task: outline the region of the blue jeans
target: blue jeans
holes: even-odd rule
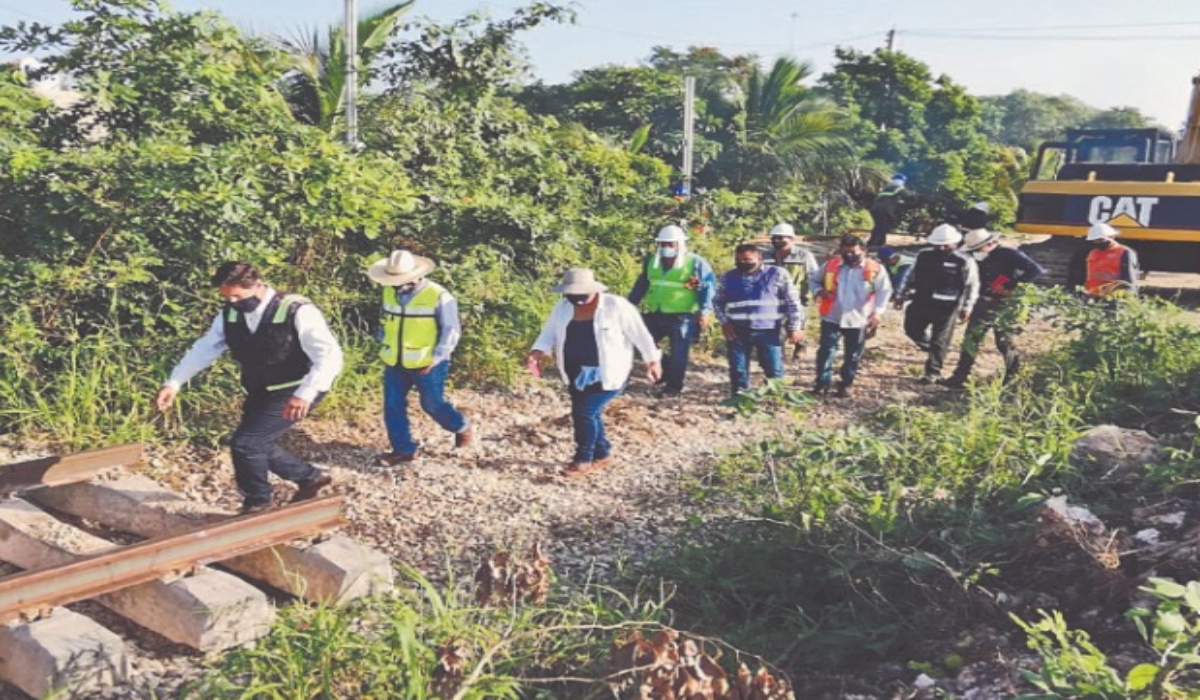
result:
[[[780,330],[776,327],[765,329],[752,329],[735,325],[735,338],[727,341],[727,353],[731,386],[731,392],[735,394],[749,388],[749,364],[751,354],[757,351],[758,361],[767,378],[782,378],[784,374],[783,356]]]
[[[816,362],[817,379],[815,384],[819,388],[827,388],[831,382],[839,338],[844,340],[843,359],[840,375],[842,385],[849,387],[855,379],[865,346],[865,328],[842,328],[837,324],[822,320],[820,327],[820,336]]]
[[[663,382],[668,390],[682,391],[690,354],[690,347],[695,341],[698,331],[698,322],[695,314],[646,313],[643,317],[645,323],[655,342],[659,342],[665,337],[668,341],[668,351],[662,358]]]
[[[384,379],[384,418],[393,454],[400,455],[413,455],[419,447],[412,439],[408,414],[408,393],[414,386],[417,390],[421,407],[442,429],[455,433],[464,431],[468,424],[462,414],[444,398],[444,389],[449,366],[449,361],[443,361],[434,366],[428,374],[422,374],[418,371],[391,366],[385,368]]]
[[[284,418],[283,409],[294,393],[292,388],[273,392],[253,393],[247,396],[243,404],[241,421],[230,439],[231,454],[237,485],[244,498],[244,506],[270,504],[272,496],[269,474],[274,473],[281,478],[301,484],[317,476],[318,470],[277,444],[278,439],[298,421]],[[324,396],[322,392],[312,403],[309,409],[315,408]]]
[[[600,389],[599,385],[594,385],[583,391],[570,386],[571,410],[576,448],[573,461],[577,463],[588,463],[608,457],[611,453],[611,445],[607,439],[601,414],[606,406],[621,393],[621,389],[607,391]]]

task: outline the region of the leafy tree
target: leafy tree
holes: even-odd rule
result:
[[[553,116],[562,122],[576,123],[612,139],[615,143],[633,145],[639,137],[639,130],[644,134],[638,151],[672,163],[681,162],[683,119],[683,82],[681,78],[648,67],[607,66],[579,72],[571,82],[563,85],[545,85],[539,82],[516,93],[514,97],[535,113]],[[709,103],[698,98],[694,157],[697,168],[701,168],[720,153],[721,145],[715,138],[717,130],[708,115]]]
[[[1114,108],[1102,111],[1068,95],[1052,96],[1020,89],[1004,95],[980,98],[984,111],[984,131],[989,138],[1003,144],[1020,147],[1031,153],[1044,141],[1062,139],[1069,128],[1145,128],[1154,126],[1153,121],[1134,108]]]
[[[279,42],[293,65],[281,82],[281,90],[297,118],[304,123],[318,125],[327,130],[335,129],[335,121],[342,116],[346,91],[347,73],[347,50],[344,25],[336,25],[329,28],[323,40],[315,29],[310,35]],[[357,53],[358,87],[366,86],[371,79],[373,62],[381,51],[397,32],[402,17],[412,6],[414,0],[408,0],[373,11],[359,20],[357,30],[359,45]]]
[[[444,98],[450,96],[467,101],[476,101],[512,87],[526,72],[527,63],[517,40],[519,34],[547,22],[572,22],[575,15],[570,8],[546,2],[538,1],[517,9],[508,19],[495,21],[478,12],[449,24],[441,25],[426,19],[409,23],[402,29],[416,34],[415,38],[392,41],[381,53],[382,64],[378,76],[393,94],[404,94],[435,84]]]
[[[44,113],[36,128],[45,144],[80,143],[104,133],[110,138],[133,140],[168,132],[186,133],[192,143],[220,143],[247,131],[261,131],[283,125],[289,117],[271,83],[279,68],[271,62],[269,48],[263,42],[244,38],[232,25],[210,13],[163,13],[157,0],[71,0],[74,7],[85,15],[60,27],[23,23],[0,30],[0,45],[11,52],[47,53],[46,71],[58,75],[69,75],[83,99],[68,108]]]
[[[1041,142],[1062,138],[1068,128],[1076,128],[1084,125],[1094,112],[1093,108],[1070,96],[1051,96],[1020,89],[1005,95],[981,98],[985,114],[985,133],[992,139],[1003,144],[1020,147],[1030,152],[1034,151]]]
[[[985,113],[980,101],[946,76],[935,77],[926,65],[902,53],[879,50],[869,54],[848,49],[837,49],[838,61],[831,72],[821,77],[821,83],[858,123],[855,130],[863,158],[880,162],[907,175],[917,209],[910,224],[921,231],[976,201],[989,201],[996,221],[1006,222],[1015,207],[1015,197],[1010,187],[1020,176],[1020,156],[990,142],[985,133]],[[865,206],[874,195],[874,187],[853,194]]]
[[[835,50],[836,63],[832,71],[821,77],[820,82],[838,104],[849,109],[870,128],[858,131],[866,139],[867,151],[871,156],[890,163],[902,163],[926,148],[927,123],[925,117],[925,106],[934,98],[935,86],[932,74],[926,65],[905,54],[881,49],[869,54],[851,49],[839,48]]]
[[[1153,120],[1140,112],[1136,107],[1117,107],[1101,111],[1093,115],[1083,126],[1084,128],[1105,129],[1123,129],[1128,128],[1137,129],[1157,126]]]
[[[42,333],[68,339],[109,324],[137,323],[142,332],[181,320],[153,311],[207,287],[207,273],[216,262],[234,256],[275,263],[292,262],[291,274],[335,286],[341,272],[359,263],[346,257],[346,243],[368,246],[413,200],[404,174],[392,163],[378,156],[351,157],[324,132],[297,123],[274,87],[277,76],[257,54],[263,46],[209,13],[172,13],[147,0],[76,0],[82,17],[59,28],[19,27],[4,31],[2,45],[34,47],[50,54],[46,62],[57,71],[69,71],[83,99],[73,108],[35,112],[29,138],[0,143],[0,201],[8,214],[0,226],[0,310],[29,312]]]
[[[826,165],[835,160],[848,160],[852,152],[845,132],[845,116],[832,101],[816,94],[802,83],[812,73],[811,65],[780,57],[768,72],[755,65],[738,89],[737,98],[738,113],[733,126],[736,138],[734,148],[726,150],[727,157],[713,167],[725,175],[737,190],[754,186],[769,189],[771,182],[782,176],[795,180],[801,179],[819,164]]]

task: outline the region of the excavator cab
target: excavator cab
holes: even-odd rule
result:
[[[1174,163],[1177,140],[1173,135],[1161,129],[1073,129],[1068,131],[1065,140],[1042,143],[1038,150],[1030,172],[1030,180],[1086,180],[1089,172],[1099,172],[1092,166],[1154,164]]]

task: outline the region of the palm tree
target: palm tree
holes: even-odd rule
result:
[[[736,111],[733,122],[734,152],[729,154],[734,161],[732,170],[725,173],[735,184],[746,187],[780,177],[822,184],[843,179],[848,173],[842,171],[856,166],[853,148],[846,127],[846,114],[832,101],[815,94],[802,83],[813,73],[811,64],[780,57],[766,74],[757,64],[731,94]]]
[[[295,40],[279,40],[284,50],[291,60],[290,70],[284,75],[280,88],[298,120],[333,131],[342,117],[347,77],[347,48],[345,42],[343,24],[328,27],[326,38],[323,42],[317,29]],[[379,9],[360,19],[358,23],[358,76],[359,88],[368,81],[370,64],[396,32],[401,18],[411,7],[414,0],[407,1]]]

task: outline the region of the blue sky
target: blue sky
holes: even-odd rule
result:
[[[999,94],[1019,87],[1051,94],[1070,94],[1098,107],[1134,106],[1174,128],[1185,118],[1192,76],[1200,72],[1200,0],[909,0],[905,2],[870,0],[584,0],[576,5],[579,21],[573,26],[540,27],[525,38],[537,76],[550,82],[566,81],[574,71],[608,63],[632,64],[644,59],[656,44],[682,49],[690,45],[715,46],[728,53],[756,53],[765,60],[787,53],[812,62],[820,72],[831,65],[835,44],[869,50],[882,44],[887,30],[896,28],[896,46],[966,86],[974,95]],[[343,0],[175,0],[171,6],[184,10],[207,8],[219,11],[247,29],[289,35],[302,28],[341,21]],[[59,22],[71,16],[67,0],[0,0],[0,25],[23,20]],[[483,7],[502,17],[521,3],[510,0],[418,0],[413,13],[447,21]],[[359,0],[361,7],[378,7],[369,0]]]

